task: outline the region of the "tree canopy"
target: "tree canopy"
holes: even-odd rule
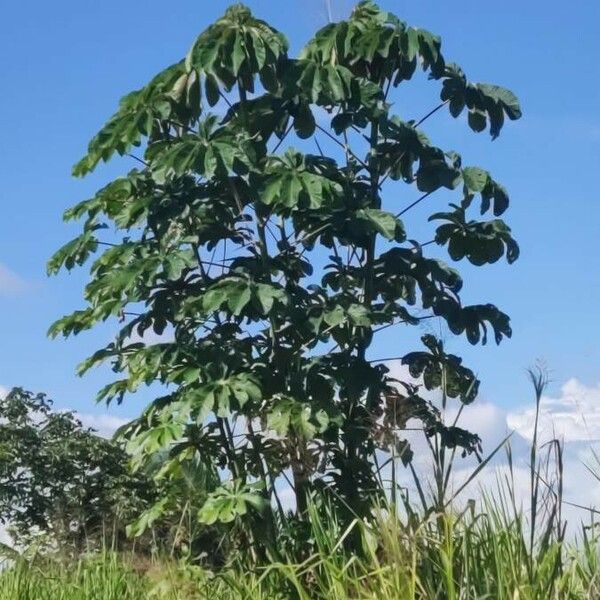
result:
[[[132,474],[129,467],[129,458],[121,446],[85,428],[72,412],[52,411],[52,401],[43,394],[35,394],[15,387],[4,398],[0,398],[0,522],[8,527],[16,543],[21,546],[41,544],[67,551],[80,552],[85,548],[102,546],[107,540],[117,542],[124,537],[126,525],[153,504],[156,499],[155,489],[151,480],[142,474]]]

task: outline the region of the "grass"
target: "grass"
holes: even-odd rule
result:
[[[150,588],[147,577],[137,574],[117,555],[107,553],[81,560],[75,564],[64,564],[58,561],[45,561],[30,563],[21,559],[0,574],[0,599],[5,600],[130,600],[144,598]]]
[[[140,565],[132,556],[107,553],[82,559],[67,566],[59,561],[18,561],[0,574],[0,598],[9,600],[134,600],[152,598],[159,600],[232,600],[325,599],[329,600],[470,599],[600,599],[600,545],[588,529],[578,545],[567,543],[553,531],[551,540],[536,538],[532,547],[524,515],[511,513],[509,506],[486,496],[479,511],[469,508],[461,514],[433,514],[416,524],[382,512],[370,527],[358,521],[340,535],[333,518],[322,518],[315,508],[311,506],[312,534],[317,550],[302,563],[279,562],[260,569],[251,568],[240,558],[237,564],[218,574],[193,566],[158,559]],[[342,550],[344,537],[358,532],[363,548],[361,554],[350,555]]]

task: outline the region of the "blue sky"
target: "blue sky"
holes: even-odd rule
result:
[[[426,130],[438,144],[460,150],[466,163],[487,167],[511,191],[512,205],[506,217],[520,242],[523,256],[513,267],[498,264],[485,269],[463,268],[469,301],[493,301],[512,316],[514,337],[500,346],[471,347],[458,341],[451,344],[483,378],[482,398],[506,409],[528,403],[530,394],[523,370],[540,357],[551,367],[556,388],[573,377],[589,387],[600,382],[599,316],[596,308],[600,300],[600,206],[595,178],[600,166],[600,83],[598,76],[600,4],[595,0],[580,0],[575,11],[571,2],[506,0],[501,2],[422,0],[418,2],[384,1],[379,4],[411,23],[442,35],[446,57],[461,64],[471,80],[497,83],[515,90],[523,105],[524,119],[509,123],[497,141],[471,133],[465,125],[441,113],[427,122]],[[51,394],[59,404],[87,412],[103,412],[92,404],[95,391],[110,377],[103,371],[77,379],[74,365],[111,337],[112,325],[64,342],[48,340],[45,333],[51,321],[82,305],[81,295],[86,279],[85,270],[47,280],[44,266],[52,251],[75,234],[77,228],[61,223],[63,209],[92,194],[98,187],[131,165],[123,162],[101,168],[84,181],[70,178],[71,165],[83,154],[88,140],[113,110],[120,95],[145,83],[153,73],[182,56],[198,33],[223,12],[228,2],[125,0],[43,2],[26,0],[6,4],[0,26],[0,132],[0,386],[18,385]],[[316,28],[326,24],[325,0],[257,1],[247,2],[256,13],[287,34],[296,51]],[[423,92],[407,98],[407,115],[401,97],[398,108],[406,119],[423,114],[436,104],[436,90],[423,87]],[[398,332],[380,337],[377,350],[380,357],[409,351]],[[346,15],[353,3],[346,0],[331,0],[334,19]],[[134,416],[143,401],[143,397],[115,410],[117,414]],[[427,216],[426,208],[414,218]]]

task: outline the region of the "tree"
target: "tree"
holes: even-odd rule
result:
[[[123,97],[117,111],[91,141],[87,155],[73,168],[76,176],[85,176],[103,161],[141,149],[135,168],[65,213],[66,220],[83,219],[83,231],[50,259],[49,273],[93,261],[83,309],[58,320],[50,334],[74,335],[110,318],[123,321],[116,339],[79,366],[80,374],[105,361],[122,377],[99,392],[99,401],[119,401],[145,384],[164,384],[164,390],[124,432],[139,457],[167,448],[173,465],[194,458],[219,471],[226,482],[209,496],[199,515],[206,522],[252,518],[270,506],[282,477],[289,477],[300,517],[304,514],[308,493],[319,490],[352,514],[366,515],[380,489],[376,455],[383,450],[408,462],[411,448],[398,435],[409,420],[420,419],[428,436],[469,453],[478,449],[478,435],[444,424],[436,407],[421,397],[419,385],[395,380],[371,352],[377,332],[394,325],[415,325],[433,316],[473,344],[486,343],[490,330],[497,343],[511,335],[509,317],[491,303],[464,305],[460,295],[463,282],[458,271],[432,255],[432,245],[446,250],[453,261],[465,260],[477,266],[518,258],[519,249],[501,216],[510,204],[506,190],[484,168],[463,165],[460,154],[434,146],[420,126],[445,107],[454,118],[465,113],[470,129],[497,137],[506,119],[522,116],[516,96],[502,87],[470,82],[461,68],[443,58],[439,36],[409,26],[368,0],[359,4],[347,20],[320,29],[296,58],[290,56],[284,35],[236,4],[197,38],[186,57],[157,74],[146,86]],[[477,396],[478,380],[457,356],[447,354],[440,339],[424,336],[424,350],[405,354],[403,361],[428,390],[441,388],[446,397],[468,404]],[[441,102],[421,118],[403,118],[393,112],[392,96],[409,82],[419,67],[441,86]],[[403,218],[425,200],[433,206],[428,221],[436,226],[429,239],[415,240]],[[443,211],[432,194],[440,190],[453,191],[453,202]],[[162,337],[158,343],[143,342],[149,332]],[[484,220],[473,216],[477,206]]]
[[[124,539],[125,525],[155,502],[154,483],[140,474],[132,476],[128,464],[128,457],[120,446],[85,429],[71,412],[52,412],[52,401],[43,394],[36,395],[15,387],[8,395],[0,400],[0,522],[7,525],[16,543],[21,546],[43,542],[52,548],[79,553],[87,547],[98,547],[105,543],[119,543]]]

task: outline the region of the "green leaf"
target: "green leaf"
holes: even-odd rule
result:
[[[299,106],[294,118],[294,129],[299,138],[306,139],[313,135],[316,125],[315,119],[312,112],[307,104],[302,103]]]
[[[486,171],[477,167],[466,167],[462,169],[462,175],[465,186],[470,192],[477,193],[482,191],[485,187],[488,181],[489,173]]]
[[[72,269],[77,265],[82,265],[89,257],[93,253],[98,249],[98,241],[92,230],[88,230],[81,235],[70,241],[53,254],[47,265],[47,273],[50,275],[58,273],[63,266],[68,270]]]
[[[220,98],[220,94],[218,84],[216,79],[212,74],[207,74],[205,78],[205,87],[206,97],[208,102],[211,107],[214,107],[218,103]]]
[[[357,217],[364,219],[373,225],[376,231],[382,234],[388,240],[404,241],[405,235],[402,222],[389,212],[373,208],[366,208],[357,212]]]
[[[468,116],[468,123],[472,130],[476,132],[480,132],[485,130],[487,125],[486,115],[477,110],[470,110]]]
[[[220,487],[209,495],[198,513],[199,521],[207,525],[211,525],[217,522],[226,523],[230,523],[239,517],[243,517],[251,509],[259,513],[263,512],[268,506],[268,502],[260,492],[260,488],[255,485],[242,485],[238,483],[233,483],[232,485]]]
[[[344,310],[342,306],[337,306],[329,311],[325,312],[323,317],[326,323],[331,327],[335,327],[341,325],[346,319],[346,315]]]
[[[231,311],[234,315],[238,316],[251,299],[251,290],[249,286],[244,287],[240,287],[232,289],[231,288],[227,300],[228,305]]]
[[[499,86],[488,84],[478,84],[479,90],[486,96],[501,105],[504,110],[511,120],[515,120],[520,118],[522,114],[519,102],[514,93],[507,89]]]
[[[271,312],[275,301],[278,301],[282,303],[286,302],[285,292],[281,289],[275,286],[268,284],[257,284],[256,289],[256,296],[260,305],[262,314],[267,315]]]
[[[367,307],[362,304],[353,303],[349,306],[346,312],[354,324],[358,326],[362,326],[367,327],[371,325],[370,311]]]

